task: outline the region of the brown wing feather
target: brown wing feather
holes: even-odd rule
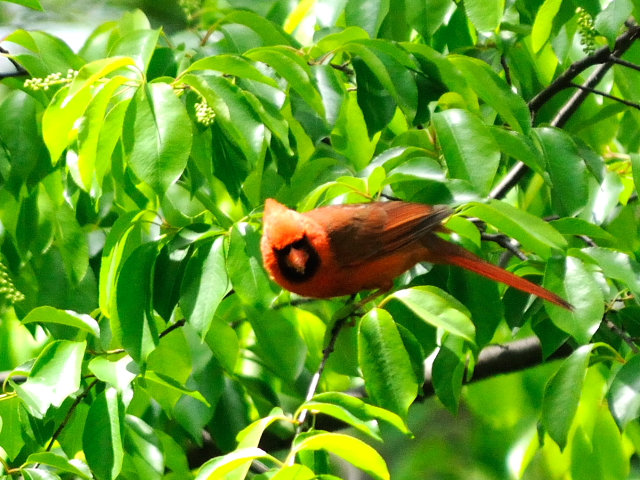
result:
[[[377,202],[365,204],[339,205],[315,209],[304,214],[322,225],[328,235],[337,262],[342,266],[352,266],[388,255],[418,240],[423,236],[437,228],[445,218],[451,215],[452,210],[445,206],[432,206],[421,204],[396,201],[390,202]]]

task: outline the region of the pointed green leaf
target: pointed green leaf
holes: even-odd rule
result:
[[[435,287],[427,286],[425,287],[417,287],[401,290],[392,294],[389,298],[395,298],[404,304],[424,321],[434,326],[473,342],[475,335],[475,328],[469,316],[469,311],[457,300],[445,292]]]
[[[611,412],[622,430],[625,429],[628,423],[640,417],[640,355],[635,355],[624,364],[616,374],[610,387],[608,394],[608,401]]]
[[[192,142],[192,132],[191,123],[184,106],[171,87],[163,83],[144,84],[138,89],[127,110],[123,135],[124,144],[130,166],[138,178],[148,184],[161,196],[167,188],[179,178],[186,166]]]
[[[535,216],[501,201],[493,200],[487,204],[471,203],[471,208],[465,210],[465,214],[473,217],[477,217],[490,224],[522,244],[524,249],[533,251],[544,258],[549,258],[557,251],[566,247],[567,243],[563,236],[547,223]]]
[[[451,109],[433,114],[433,122],[451,177],[468,181],[483,195],[488,193],[492,185],[500,160],[500,151],[498,146],[486,125],[474,115],[467,111],[459,109]]]
[[[42,306],[30,311],[28,315],[22,320],[22,324],[34,323],[34,322],[43,324],[52,323],[67,325],[92,334],[99,339],[100,331],[97,321],[92,317],[85,314],[81,314],[68,310],[64,311],[48,306]]]
[[[496,110],[504,122],[508,124],[515,130],[527,136],[531,128],[531,115],[527,104],[521,96],[513,92],[508,84],[494,72],[486,62],[470,57],[458,55],[448,57],[455,67],[461,71],[469,84],[483,101]],[[486,0],[477,0],[473,3],[485,5]],[[469,9],[470,4],[466,2],[465,7]],[[504,0],[493,0],[500,3]],[[500,17],[502,13],[502,7],[500,7]],[[483,9],[487,8],[486,4]]]
[[[120,473],[124,458],[123,442],[125,413],[123,404],[115,389],[109,387],[93,401],[87,417],[85,430],[83,436],[83,449],[86,460],[97,480],[114,480]]]
[[[576,308],[571,311],[549,303],[544,304],[553,323],[559,328],[573,336],[581,344],[587,344],[601,324],[604,313],[604,300],[602,292],[592,272],[586,269],[582,261],[574,257],[566,257],[566,260],[553,258],[549,261],[545,272],[544,287],[558,293],[569,301]]]
[[[546,386],[542,406],[541,422],[551,437],[562,449],[566,446],[570,427],[576,414],[591,353],[597,345],[592,344],[579,347],[562,365]]]
[[[369,475],[378,480],[389,480],[390,476],[385,461],[376,450],[371,447],[360,440],[347,435],[331,433],[322,433],[307,437],[296,445],[290,454],[297,454],[305,450],[317,450],[322,449],[337,455],[365,472]]]
[[[19,396],[32,408],[33,414],[40,418],[46,413],[50,406],[59,407],[67,397],[76,392],[80,387],[80,379],[83,356],[86,348],[86,342],[75,342],[64,340],[58,340],[46,346],[33,365],[25,383],[16,387]]]
[[[194,480],[224,480],[228,474],[237,468],[246,464],[250,465],[253,460],[262,459],[271,459],[272,461],[279,462],[263,450],[256,447],[250,447],[248,448],[236,450],[226,455],[212,459],[205,463],[199,470]]]
[[[153,242],[142,245],[132,252],[125,262],[118,277],[116,296],[117,317],[112,317],[112,330],[125,349],[137,363],[144,363],[149,355],[158,345],[159,339],[152,306],[153,288],[153,276],[154,266],[160,247],[158,243]]]
[[[379,406],[391,411],[403,418],[407,419],[408,409],[418,394],[418,383],[412,368],[410,359],[394,321],[390,314],[384,310],[374,309],[367,313],[361,320],[358,337],[358,355],[367,391],[373,402]]]
[[[201,245],[191,257],[187,265],[181,288],[181,298],[180,303],[181,309],[186,318],[203,339],[205,337],[210,326],[217,308],[229,289],[229,282],[226,269],[224,246],[224,237],[221,236],[212,241]]]
[[[83,478],[89,479],[92,478],[71,463],[68,459],[50,452],[38,452],[30,455],[25,462],[25,464],[32,464],[34,463],[47,465]]]

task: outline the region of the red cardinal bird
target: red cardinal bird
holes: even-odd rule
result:
[[[456,265],[547,300],[566,309],[573,309],[568,302],[548,290],[490,263],[461,247],[440,238],[436,232],[445,230],[440,223],[453,213],[447,206],[435,206],[397,201],[328,206],[302,213],[290,209],[272,199],[267,199],[264,212],[264,230],[261,247],[265,267],[276,282],[286,289],[303,296],[318,298],[327,298],[348,295],[370,289],[391,290],[393,279],[420,262]]]

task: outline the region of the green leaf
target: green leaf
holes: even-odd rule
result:
[[[73,327],[92,334],[99,339],[100,331],[99,326],[96,320],[90,316],[85,314],[81,314],[68,310],[64,311],[48,306],[42,306],[30,311],[28,315],[22,320],[21,324],[36,323],[44,324],[51,323],[66,325]]]
[[[65,202],[56,210],[55,239],[66,268],[67,274],[73,286],[76,286],[84,277],[89,265],[89,249],[87,239],[85,234],[78,222],[74,211],[68,203]]]
[[[547,41],[551,33],[554,19],[559,12],[562,0],[545,0],[541,7],[539,8],[533,24],[532,34],[532,44],[533,52],[536,53],[540,51]]]
[[[26,68],[33,77],[37,77],[44,78],[53,73],[57,73],[66,74],[69,69],[79,70],[85,62],[77,55],[72,50],[67,44],[58,38],[50,34],[38,31],[27,32],[24,30],[16,30],[3,39],[9,42],[13,42],[24,47],[34,53],[34,55],[28,53],[16,55],[13,57]]]
[[[191,390],[182,385],[174,379],[166,375],[150,371],[146,371],[144,379],[144,383],[149,383],[153,385],[158,386],[169,391],[173,394],[175,394],[175,400],[174,404],[179,400],[180,396],[187,395],[200,401],[206,405],[211,406],[199,391]]]
[[[489,128],[501,151],[507,155],[521,161],[537,173],[548,179],[548,175],[545,170],[546,163],[542,153],[535,145],[529,137],[512,130],[508,130],[502,127],[493,126]]]
[[[21,5],[26,6],[35,10],[41,11],[45,11],[44,10],[38,0],[3,0],[5,1]]]
[[[227,256],[227,271],[236,294],[248,305],[265,307],[271,304],[275,297],[274,293],[271,289],[271,284],[262,265],[262,258],[259,249],[260,236],[249,224],[238,224],[231,230],[229,249]]]
[[[91,477],[71,463],[70,461],[63,457],[50,452],[38,452],[30,455],[25,462],[25,464],[43,464],[63,471],[64,472],[68,472],[83,478],[90,479]]]
[[[265,47],[254,49],[246,53],[247,58],[265,63],[271,67],[282,77],[289,83],[290,88],[294,90],[320,115],[324,117],[325,114],[322,99],[317,89],[311,80],[311,73],[309,65],[304,60],[304,59],[288,48],[278,46],[276,47]]]
[[[352,92],[347,94],[342,110],[335,127],[331,133],[331,140],[335,150],[348,158],[355,169],[360,170],[368,165],[375,150],[377,138],[369,139],[368,125],[359,106],[356,98],[356,94]],[[382,127],[380,123],[375,128]]]
[[[131,357],[127,355],[115,361],[111,361],[104,357],[95,357],[89,363],[88,368],[98,379],[109,384],[116,389],[119,394],[122,394],[136,377],[137,375],[136,371],[137,369]]]
[[[41,114],[41,108],[36,99],[21,91],[14,91],[6,94],[0,106],[0,116],[3,120],[0,124],[0,138],[2,138],[3,145],[0,152],[5,151],[10,163],[9,181],[13,191],[19,191],[21,186],[37,166],[41,157],[46,157],[47,149],[39,132],[40,125],[38,118]]]
[[[559,328],[573,336],[581,344],[587,344],[600,325],[604,314],[604,300],[602,292],[592,272],[587,269],[580,259],[573,257],[566,257],[566,261],[554,258],[549,261],[545,272],[544,287],[552,291],[557,292],[566,298],[576,308],[571,311],[549,303],[544,304],[554,324]]]
[[[527,104],[522,97],[513,92],[508,84],[494,72],[488,64],[478,59],[459,55],[453,55],[448,57],[455,67],[461,71],[471,87],[483,101],[495,109],[505,122],[518,132],[528,136],[531,127],[531,115]],[[476,3],[485,4],[485,0],[476,0]],[[465,7],[469,9],[469,3],[465,3]],[[497,0],[500,4],[503,0]]]
[[[559,446],[562,451],[567,444],[568,434],[577,410],[591,353],[597,344],[590,344],[578,348],[562,365],[546,386],[542,406],[541,422],[550,436]]]
[[[99,296],[101,312],[109,318],[117,289],[117,278],[128,255],[140,245],[143,237],[141,224],[141,220],[150,213],[147,212],[132,211],[121,215],[111,228],[104,245],[102,252],[100,275],[100,289]]]
[[[390,314],[384,310],[374,309],[367,313],[361,320],[358,338],[358,355],[367,391],[373,402],[382,407],[395,413],[404,419],[408,418],[408,409],[418,394],[418,384],[408,355],[394,321]]]
[[[190,85],[204,97],[208,105],[215,113],[215,120],[233,143],[235,147],[240,149],[253,168],[264,155],[264,125],[253,106],[253,102],[249,101],[242,91],[225,78],[208,76],[202,77],[189,74],[183,77],[184,83]],[[235,168],[231,166],[227,168]]]
[[[105,114],[115,92],[127,79],[122,76],[117,76],[104,85],[91,101],[84,113],[78,131],[78,150],[76,159],[72,150],[67,153],[67,163],[76,183],[88,192],[93,188],[99,188],[110,163],[105,161],[98,163],[100,137],[108,132],[117,139],[120,132],[110,132],[111,122],[106,123]],[[120,126],[124,116],[120,118]]]
[[[390,476],[385,461],[376,450],[371,447],[360,440],[347,435],[331,433],[322,433],[310,436],[295,445],[290,455],[294,455],[306,450],[317,450],[322,449],[337,455],[365,472],[372,477],[379,480],[389,480]]]
[[[635,6],[631,0],[619,0],[614,2],[610,2],[605,9],[600,12],[595,19],[595,28],[598,33],[606,37],[610,45],[613,46],[624,24],[630,17]]]
[[[5,396],[0,401],[0,445],[7,455],[9,459],[14,460],[20,452],[25,444],[25,440],[22,435],[22,428],[20,416],[20,409],[24,410],[23,404],[21,400],[17,395],[12,396]]]
[[[24,384],[15,386],[18,395],[25,403],[31,407],[33,415],[40,418],[47,412],[50,406],[60,407],[65,399],[77,391],[80,387],[82,361],[86,346],[86,342],[75,342],[64,340],[59,340],[48,344],[37,358]]]
[[[327,35],[316,43],[315,47],[325,54],[329,52],[337,49],[355,40],[359,40],[368,39],[369,37],[368,33],[362,28],[355,26],[350,26],[339,32]]]
[[[483,0],[465,0],[464,5],[467,15],[478,31],[489,32],[495,30],[499,25],[503,15],[504,5],[504,0],[493,0],[489,1]]]
[[[433,114],[433,122],[451,177],[468,181],[483,195],[488,194],[493,182],[500,160],[500,153],[499,148],[488,128],[475,116],[467,111],[458,109],[451,109]]]
[[[624,253],[610,249],[599,247],[590,247],[580,251],[594,260],[599,265],[606,277],[624,282],[624,283],[636,297],[640,298],[640,264],[628,255]]]
[[[192,134],[191,123],[184,106],[170,86],[163,83],[144,84],[138,89],[127,110],[123,135],[124,146],[128,156],[128,162],[137,177],[151,186],[159,195],[163,195],[167,188],[179,178],[186,166],[192,142]]]
[[[277,310],[267,310],[259,312],[248,306],[244,306],[248,317],[255,334],[257,342],[254,348],[256,352],[270,367],[274,372],[286,380],[292,381],[298,378],[303,370],[307,352],[307,347],[297,325],[298,319],[294,308],[284,308]]]
[[[445,407],[455,415],[458,413],[459,399],[461,392],[467,360],[467,354],[463,338],[452,336],[448,336],[439,350],[432,367],[432,379],[435,392],[438,397]]]
[[[87,417],[85,430],[83,436],[83,449],[86,460],[97,480],[114,480],[120,473],[123,463],[125,453],[123,448],[125,412],[123,404],[115,389],[108,388],[96,397],[91,406]]]
[[[69,95],[70,87],[62,87],[55,95],[44,114],[42,121],[42,134],[45,142],[49,150],[53,164],[57,163],[70,140],[72,128],[76,122],[84,113],[92,98],[91,90],[88,88],[81,89],[74,95]]]
[[[371,75],[387,93],[380,91],[379,95],[390,95],[411,122],[416,116],[418,104],[418,91],[416,83],[410,71],[416,68],[415,63],[407,53],[399,47],[380,40],[361,40],[345,45],[342,49],[360,58],[367,66]],[[363,101],[360,97],[360,92],[357,93],[361,106]]]
[[[186,268],[181,288],[181,309],[186,318],[202,338],[206,336],[217,308],[229,289],[229,282],[226,269],[224,246],[224,237],[221,236],[212,241],[201,245],[191,257]]]
[[[160,441],[153,428],[139,418],[132,415],[126,415],[125,420],[125,426],[124,447],[127,454],[124,459],[124,470],[134,470],[140,477],[149,480],[160,480],[163,476],[165,469],[164,455]]]
[[[20,471],[24,480],[60,480],[59,476],[49,471],[40,469],[32,468],[21,468]]]
[[[116,295],[116,304],[117,318],[112,316],[112,330],[125,349],[137,363],[144,363],[149,355],[158,345],[159,339],[152,306],[153,290],[153,272],[160,245],[154,241],[142,245],[132,252],[125,262],[118,277]]]
[[[218,22],[219,25],[234,23],[244,25],[252,30],[259,35],[265,45],[272,46],[279,46],[283,45],[292,46],[296,46],[290,37],[281,29],[272,22],[257,14],[249,11],[238,10],[230,13]]]
[[[463,305],[450,295],[436,287],[426,286],[406,289],[398,291],[387,297],[396,299],[404,304],[424,321],[434,326],[473,342],[475,335],[475,328],[470,318],[470,313]]]
[[[632,172],[635,188],[636,186],[636,191],[640,191],[640,154],[634,153],[630,153],[630,157],[632,168]]]
[[[381,420],[393,426],[404,434],[411,434],[401,417],[392,412],[383,408],[368,404],[361,400],[340,392],[328,392],[315,395],[312,400],[306,402],[300,406],[294,417],[298,416],[300,411],[307,409],[314,413],[321,413],[332,416],[352,426],[378,440],[381,440],[376,420]]]
[[[236,450],[226,455],[212,459],[201,466],[194,480],[224,480],[227,474],[244,465],[250,465],[253,460],[262,459],[270,459],[276,462],[278,461],[261,449],[256,447],[250,447],[248,448]]]
[[[640,417],[640,355],[635,355],[626,362],[615,375],[608,392],[608,399],[609,407],[621,430],[624,430],[630,422]]]
[[[545,127],[535,129],[545,155],[552,184],[551,194],[554,208],[560,216],[576,216],[588,203],[587,169],[584,160],[580,155],[576,144],[572,137],[564,131],[556,128]]]
[[[279,421],[290,423],[291,419],[284,415],[282,409],[278,407],[273,409],[269,415],[254,422],[239,433],[236,438],[238,442],[237,450],[253,448],[257,448],[264,432],[272,423]],[[241,480],[245,478],[251,465],[250,463],[245,463],[226,475],[225,480]]]
[[[278,83],[271,78],[265,75],[256,67],[255,63],[249,61],[241,56],[228,54],[215,55],[217,56],[207,57],[199,60],[190,65],[181,75],[194,71],[205,70],[210,70],[222,72],[223,74],[230,75],[259,82],[278,88]]]
[[[353,0],[346,3],[345,12],[345,18],[347,26],[356,26],[360,27],[366,31],[370,37],[375,38],[381,26],[384,19],[390,10],[391,0],[383,0],[373,3],[366,0]]]
[[[615,242],[615,237],[605,230],[598,226],[579,218],[563,218],[551,221],[550,224],[556,230],[564,235],[585,235],[592,238],[596,238],[605,240]]]
[[[116,42],[109,53],[109,56],[120,56],[132,58],[140,72],[146,72],[157,45],[160,34],[160,30],[137,29],[126,33]]]
[[[313,480],[317,479],[321,480],[321,477],[319,477],[309,468],[303,465],[295,464],[294,465],[286,466],[282,468],[274,475],[269,480]]]
[[[214,355],[224,369],[229,373],[233,373],[240,353],[239,340],[235,330],[226,322],[222,319],[217,317],[211,322],[205,340],[211,349]]]
[[[566,247],[567,243],[563,236],[547,223],[541,219],[501,201],[493,200],[486,204],[472,203],[469,209],[465,210],[465,214],[472,217],[477,217],[495,227],[509,236],[516,239],[526,250],[533,251],[542,257],[547,259],[560,250]]]

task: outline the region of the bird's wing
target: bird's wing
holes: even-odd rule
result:
[[[395,201],[389,202],[377,202],[365,204],[339,205],[320,208],[304,213],[323,226],[329,237],[335,259],[341,266],[352,266],[391,254],[412,243],[417,242],[427,234],[438,228],[443,220],[452,214],[452,210],[445,206],[432,206],[423,204]]]

